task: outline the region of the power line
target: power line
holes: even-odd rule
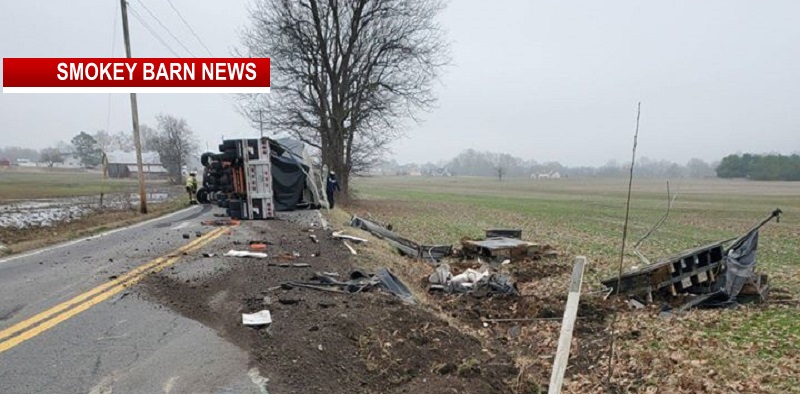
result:
[[[196,57],[182,42],[176,35],[171,32],[169,28],[167,28],[155,14],[144,4],[143,0],[138,0],[139,3],[150,16],[170,35],[191,57]]]
[[[180,57],[175,50],[174,50],[151,28],[143,19],[133,7],[129,9],[136,20],[155,38],[176,57]]]
[[[117,23],[119,11],[119,3],[118,5],[115,1],[114,19],[113,21],[111,51],[111,57],[114,57],[115,46],[117,29]]]
[[[174,5],[171,0],[166,0],[170,6],[175,12],[184,24],[203,47],[209,55],[211,57],[215,57],[199,36],[190,25]]]

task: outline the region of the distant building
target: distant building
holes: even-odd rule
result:
[[[0,167],[9,167],[11,166],[11,162],[9,159],[1,158],[0,159]]]
[[[138,170],[135,152],[112,151],[107,153],[105,159],[108,176],[114,178],[130,178],[137,177]],[[168,178],[168,170],[160,163],[160,159],[157,152],[142,152],[143,174],[149,178]]]
[[[36,167],[37,163],[32,161],[28,159],[24,159],[20,158],[22,159],[17,159],[16,164],[17,166],[24,167]]]
[[[559,179],[562,177],[560,173],[556,171],[553,171],[549,172],[545,172],[536,174],[536,173],[531,174],[530,177],[532,179],[542,180]]]
[[[84,166],[79,158],[73,155],[64,155],[63,162],[59,163],[53,163],[52,167],[63,168],[84,168]]]

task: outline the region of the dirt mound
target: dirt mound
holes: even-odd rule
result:
[[[142,287],[146,296],[210,327],[251,354],[253,362],[269,380],[268,390],[283,393],[348,393],[352,392],[377,393],[455,392],[464,393],[507,393],[519,373],[510,355],[485,349],[479,340],[461,332],[444,320],[418,306],[408,305],[389,294],[377,291],[357,294],[342,294],[297,288],[290,290],[281,289],[280,284],[286,281],[308,280],[315,271],[336,272],[344,277],[355,268],[345,247],[317,229],[315,234],[320,242],[315,244],[304,229],[285,221],[248,222],[235,231],[239,235],[218,245],[220,251],[242,247],[242,238],[268,241],[267,253],[272,256],[300,254],[290,263],[308,263],[309,269],[274,266],[285,261],[271,258],[262,260],[222,258],[230,268],[187,279],[177,271],[169,271],[149,278]],[[274,322],[267,328],[254,329],[242,325],[240,314],[269,308]]]

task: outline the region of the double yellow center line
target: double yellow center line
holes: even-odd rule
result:
[[[178,261],[184,253],[192,252],[206,245],[224,233],[228,228],[217,228],[168,254],[148,262],[125,274],[90,290],[10,327],[0,331],[0,354],[32,338],[70,318],[102,302],[134,285],[150,274],[158,272]]]

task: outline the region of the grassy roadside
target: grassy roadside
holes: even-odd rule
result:
[[[83,237],[89,236],[151,219],[174,212],[189,206],[185,199],[174,199],[161,203],[148,205],[148,213],[143,215],[134,210],[109,211],[92,214],[84,218],[67,223],[60,223],[52,227],[18,229],[0,228],[0,238],[5,244],[10,254],[15,254]]]
[[[45,171],[34,169],[1,169],[0,174],[0,202],[11,200],[23,200],[45,198],[56,198],[117,193],[125,191],[135,190],[137,184],[135,179],[104,179],[100,173],[94,173],[71,171]]]
[[[121,195],[126,196],[139,190],[136,179],[125,179],[103,178],[102,174],[83,170],[48,168],[2,168],[0,172],[0,203],[17,203],[40,199],[52,199],[104,195],[108,198]],[[143,216],[133,209],[117,209],[94,213],[80,219],[56,224],[50,227],[31,227],[23,229],[9,228],[0,228],[0,242],[6,246],[6,253],[17,253],[103,232],[160,216],[188,206],[183,199],[148,204],[149,213]],[[147,191],[162,191],[177,190],[181,187],[169,185],[162,180],[147,180]]]
[[[796,354],[800,341],[797,295],[800,290],[800,248],[796,242],[800,234],[800,220],[792,213],[800,211],[800,183],[779,183],[711,180],[705,181],[684,181],[672,185],[673,192],[680,186],[679,196],[667,223],[641,247],[642,251],[651,258],[667,255],[707,242],[737,236],[778,206],[787,213],[780,224],[770,224],[763,230],[759,247],[760,271],[770,275],[775,302],[731,311],[695,311],[682,317],[667,319],[659,317],[659,305],[636,311],[621,310],[616,327],[617,338],[614,379],[620,392],[677,393],[706,392],[714,393],[749,392],[785,393],[799,391],[800,355]],[[625,182],[618,180],[564,180],[557,182],[510,181],[499,184],[496,180],[460,178],[358,178],[355,185],[359,198],[348,209],[358,215],[370,214],[381,221],[391,222],[396,230],[406,237],[426,243],[457,243],[462,236],[481,236],[483,229],[494,227],[520,227],[526,239],[553,245],[567,263],[577,254],[588,255],[591,266],[586,273],[584,293],[599,289],[599,281],[616,271],[624,210]],[[667,198],[663,181],[636,181],[631,211],[631,240],[636,241],[664,212]],[[435,310],[440,307],[418,285],[431,268],[397,257],[391,249],[369,244],[361,258],[366,265],[388,265],[415,289],[424,306]],[[596,392],[602,388],[607,372],[607,358],[576,374],[569,371],[565,392]],[[543,298],[563,296],[569,274],[549,277],[541,281],[549,286],[524,290],[525,295]],[[609,322],[596,333],[575,333],[577,352],[585,351],[586,344],[596,340],[602,348],[609,348]],[[533,324],[523,327],[531,343],[551,343],[558,333]],[[519,354],[518,361],[522,370],[547,369],[546,354]],[[493,330],[461,326],[487,341],[499,334]],[[334,225],[347,221],[347,214],[339,213],[331,217]],[[633,256],[626,256],[625,267],[641,264]],[[546,383],[541,376],[529,376],[531,380]]]

